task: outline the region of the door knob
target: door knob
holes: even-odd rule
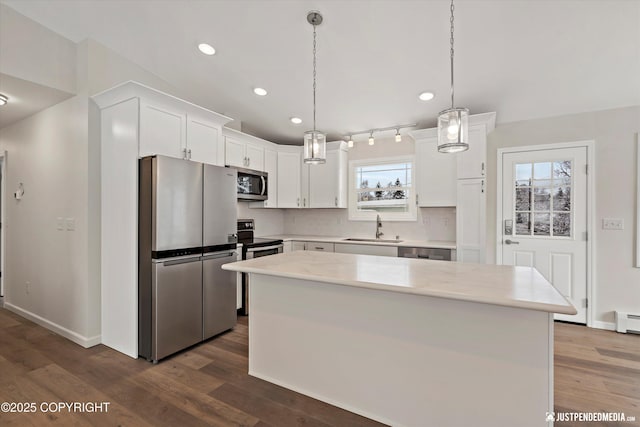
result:
[[[509,240],[511,239],[507,239],[503,242],[508,245],[515,244],[519,244],[520,242]]]

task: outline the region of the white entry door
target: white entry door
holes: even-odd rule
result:
[[[577,147],[502,153],[502,241],[497,243],[502,245],[502,265],[533,266],[565,296],[571,301],[578,311],[576,315],[555,315],[555,319],[586,324],[587,285],[587,147]]]

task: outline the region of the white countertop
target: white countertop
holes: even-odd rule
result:
[[[420,247],[446,249],[456,249],[456,243],[452,241],[435,241],[413,240],[406,240],[401,238],[399,243],[384,241],[384,239],[381,241],[349,241],[345,240],[345,237],[329,236],[305,235],[280,235],[258,236],[262,238],[280,239],[284,241],[306,241],[321,242],[346,244],[367,245],[390,246],[401,247],[405,246],[410,247]]]
[[[498,305],[565,314],[576,314],[575,308],[534,268],[438,261],[364,255],[296,251],[290,253],[274,255],[226,264],[221,267],[226,270],[237,271],[366,288]]]

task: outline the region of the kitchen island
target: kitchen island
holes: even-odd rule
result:
[[[249,374],[370,418],[395,426],[549,426],[545,413],[553,411],[553,313],[574,314],[576,309],[533,268],[486,265],[372,256],[298,251],[223,265],[223,269],[251,274],[249,330]]]

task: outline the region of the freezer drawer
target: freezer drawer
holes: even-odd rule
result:
[[[156,361],[201,341],[202,337],[202,264],[200,256],[188,258],[154,263],[152,270],[152,341],[151,345],[152,353],[150,359]]]
[[[222,270],[221,266],[226,263],[237,261],[237,253],[233,251],[227,251],[222,253],[210,254],[203,257],[203,332],[202,339],[207,339],[211,337],[234,327],[237,321],[236,299],[237,279],[237,273],[230,271]]]

